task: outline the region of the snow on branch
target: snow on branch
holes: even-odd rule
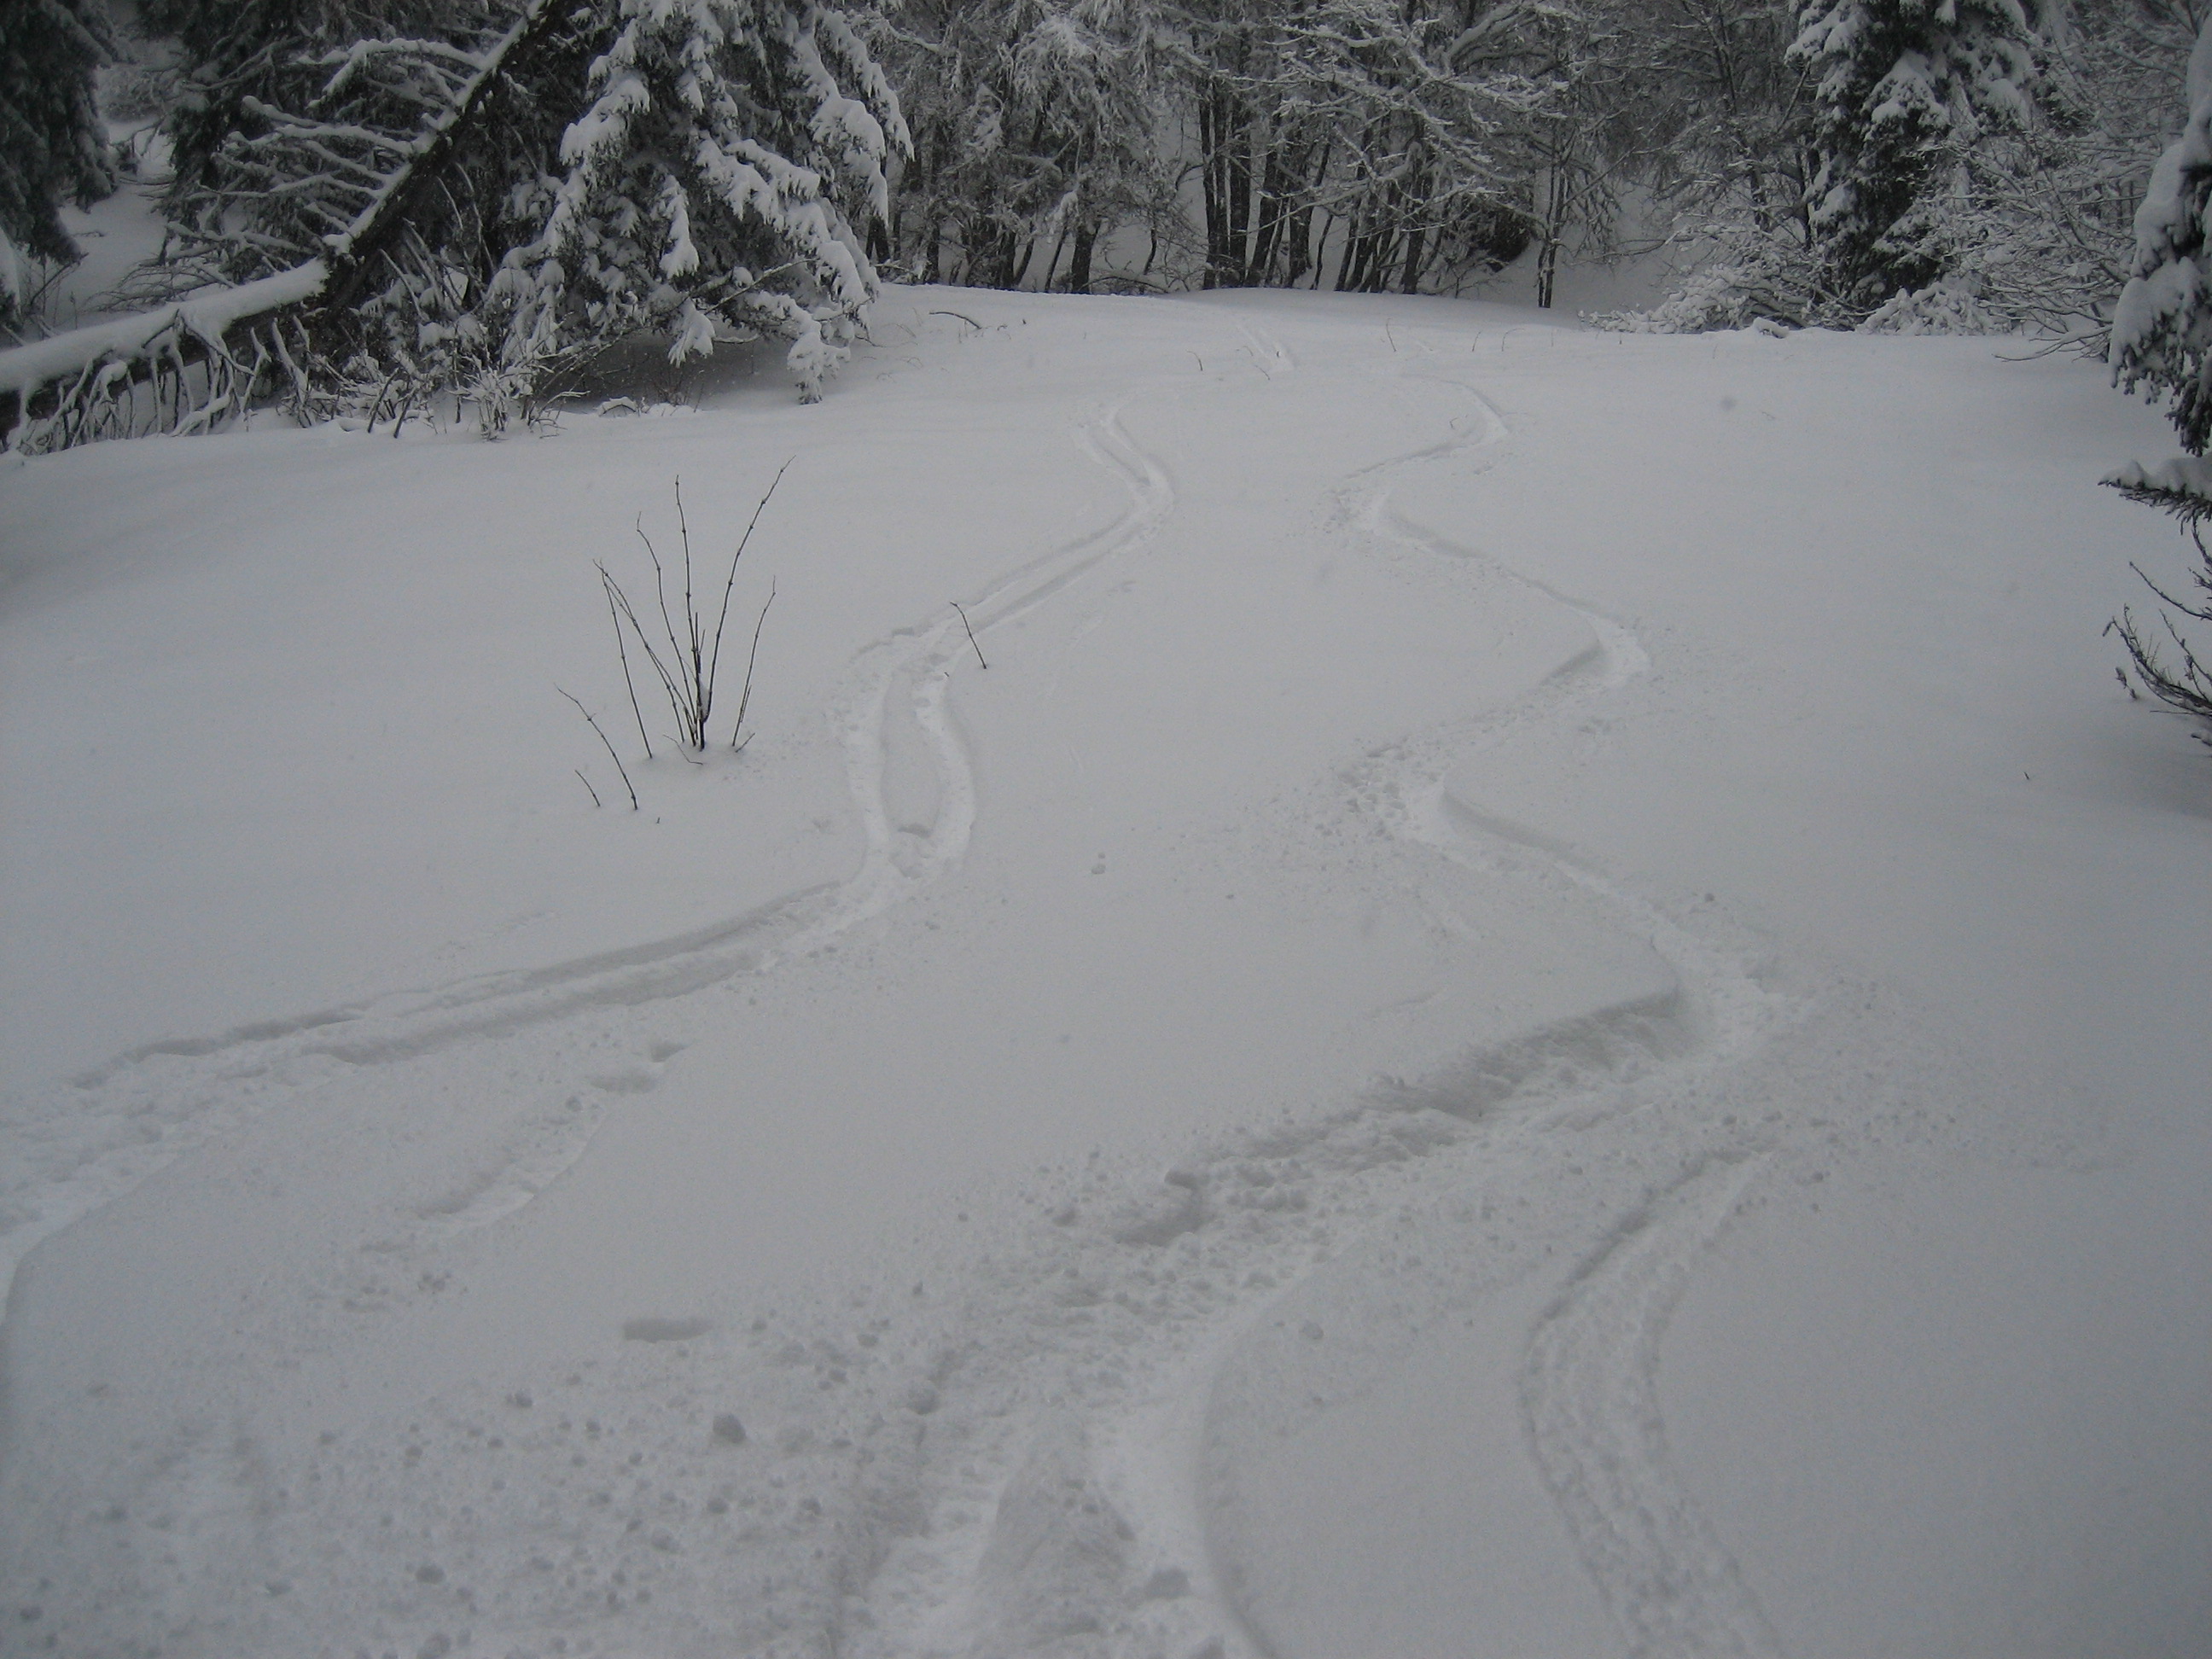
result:
[[[321,94],[325,102],[340,95],[368,66],[388,57],[401,56],[424,66],[444,64],[457,73],[447,89],[457,90],[466,84],[465,76],[480,76],[494,66],[498,53],[471,52],[443,41],[410,37],[387,37],[366,40],[314,60],[317,65],[334,70]]]
[[[192,407],[163,406],[162,424],[173,430],[198,428],[228,411],[250,392],[262,364],[240,385],[244,366],[231,356],[226,342],[232,332],[311,301],[321,293],[329,277],[326,264],[318,260],[258,281],[222,289],[148,312],[0,351],[0,439],[18,448],[17,429],[26,428],[39,447],[67,447],[109,420],[123,419],[118,406],[132,385],[173,370],[179,394],[192,397]],[[183,372],[194,362],[210,363],[204,395],[187,392]]]
[[[2212,511],[2212,460],[2199,457],[2177,457],[2151,466],[2133,460],[2100,481],[2105,484],[2132,497],[2146,498],[2163,506],[2181,497],[2203,501]]]
[[[227,91],[242,118],[173,194],[171,252],[137,291],[153,307],[114,331],[20,360],[9,423],[39,397],[68,410],[173,368],[173,395],[188,385],[233,408],[273,366],[291,374],[302,404],[410,407],[439,389],[532,416],[557,380],[618,339],[646,331],[673,335],[676,362],[759,328],[783,336],[803,397],[817,398],[878,289],[863,248],[868,227],[887,212],[886,158],[911,146],[893,88],[849,25],[818,5],[779,0],[506,0],[469,13],[441,38],[390,35],[288,59]],[[298,318],[256,341],[253,365],[184,376],[184,364],[228,362],[221,320],[195,321],[223,293],[276,295]],[[117,428],[117,421],[42,417],[41,434],[71,442]]]

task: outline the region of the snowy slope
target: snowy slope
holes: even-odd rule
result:
[[[0,1652],[200,1655],[979,1655],[2182,1654],[2212,1642],[2212,1285],[2202,943],[2212,921],[2212,775],[2182,727],[2124,696],[2097,631],[2167,532],[2091,484],[2162,431],[2083,366],[1943,340],[1605,337],[1494,305],[1276,295],[1118,301],[897,290],[828,403],[797,407],[768,355],[720,368],[696,410],[567,420],[544,439],[284,431],[94,448],[0,473],[5,1055]],[[748,620],[774,586],[745,750],[641,763],[592,561],[640,580],[636,520],[667,550],[678,477],[696,543],[717,560],[787,459],[736,587]],[[601,714],[642,797],[637,813],[558,684]]]

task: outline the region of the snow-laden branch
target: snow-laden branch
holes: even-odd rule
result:
[[[2124,492],[2138,492],[2162,496],[2191,497],[2212,504],[2212,459],[2185,455],[2149,465],[2133,459],[2100,481],[2106,485]]]
[[[445,151],[457,130],[473,114],[500,74],[511,52],[543,24],[554,0],[532,0],[527,9],[483,59],[480,68],[444,112],[429,123],[419,139],[416,150],[418,162],[428,162]],[[335,264],[350,264],[357,251],[368,248],[394,218],[422,169],[414,164],[396,171],[344,232],[326,239],[330,258]]]
[[[417,61],[428,59],[441,60],[459,73],[453,77],[454,86],[465,85],[468,75],[480,76],[499,56],[497,49],[491,53],[470,52],[440,40],[404,37],[370,39],[314,60],[318,65],[334,69],[320,96],[325,101],[341,94],[366,66],[382,58],[402,55]]]

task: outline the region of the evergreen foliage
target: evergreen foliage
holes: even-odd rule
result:
[[[1652,179],[1698,267],[1668,303],[1618,325],[1668,329],[1742,326],[1754,321],[1911,331],[2035,331],[2098,353],[2130,258],[2130,220],[2150,167],[2196,26],[2189,0],[2045,0],[2038,7],[1953,8],[1921,0],[1829,0],[1793,6],[1782,0],[1662,0],[1675,37],[1661,80],[1692,95],[1662,100]]]
[[[2190,60],[2186,85],[2187,112],[2181,133],[2158,159],[2134,220],[2135,242],[2132,264],[2114,317],[2109,356],[2116,382],[2123,390],[2171,399],[2170,416],[2188,453],[2200,456],[2212,436],[2212,298],[2206,294],[2208,210],[2212,211],[2212,21],[2209,21]]]
[[[753,331],[786,337],[803,396],[819,396],[875,288],[874,259],[921,279],[1053,288],[1297,285],[1368,291],[1455,291],[1533,249],[1540,304],[1567,258],[1607,255],[1630,193],[1668,212],[1696,269],[1671,302],[1620,325],[2033,329],[2099,338],[2128,266],[2128,222],[2199,0],[879,0],[846,11],[806,0],[143,0],[143,16],[179,39],[184,94],[169,114],[171,242],[137,290],[149,302],[322,266],[328,282],[257,349],[283,363],[298,402],[403,410],[438,386],[471,392],[493,423],[528,411],[611,341],[658,332],[678,362]],[[2170,389],[2195,442],[2212,419],[2197,335],[2144,324],[2182,311],[2191,204],[2173,196],[2170,262],[2132,287],[2122,376]],[[92,17],[97,0],[21,0],[0,27],[15,65],[31,18]],[[82,86],[100,40],[91,23],[70,38]],[[73,188],[93,187],[102,151],[79,144]]]
[[[1846,314],[1866,315],[1887,299],[1930,284],[1954,264],[1938,191],[1961,156],[1991,131],[2024,129],[2037,76],[2028,18],[2018,0],[1803,0],[1790,58],[1803,65],[1813,81],[1813,140],[1819,167],[1808,189],[1809,223],[1826,294]]]
[[[507,253],[489,295],[505,326],[502,354],[511,362],[653,326],[672,331],[672,362],[712,352],[717,331],[762,326],[793,340],[790,361],[805,398],[817,398],[876,286],[854,229],[887,217],[886,152],[911,147],[894,92],[846,18],[830,9],[769,0],[616,0],[612,35],[587,70],[588,104],[559,141],[560,174],[544,176],[518,206],[537,234]]]
[[[2108,626],[2107,632],[2119,638],[2139,678],[2158,700],[2207,724],[2197,735],[2212,746],[2212,647],[2201,651],[2176,615],[2192,623],[2212,625],[2212,546],[2204,539],[2203,525],[2212,519],[2212,503],[2203,465],[2170,464],[2151,473],[2135,466],[2106,482],[2130,499],[2157,507],[2179,520],[2189,532],[2198,558],[2189,580],[2197,592],[2193,599],[2178,595],[2161,586],[2137,565],[2135,571],[2161,605],[2157,629],[2139,622],[2127,607]]]
[[[95,103],[94,71],[112,55],[115,43],[103,0],[10,0],[0,11],[0,325],[10,325],[27,295],[26,262],[29,258],[71,264],[81,256],[58,216],[61,202],[88,207],[115,187],[114,165]]]
[[[2208,18],[2190,58],[2186,79],[2187,113],[2180,135],[2160,156],[2136,217],[2134,266],[2114,315],[2109,357],[2116,382],[2124,390],[2171,398],[2168,413],[2189,458],[2202,457],[2212,433],[2212,300],[2206,290],[2208,212],[2212,210],[2212,18]],[[2212,625],[2212,558],[2202,527],[2212,516],[2212,464],[2181,458],[2149,470],[2133,464],[2106,482],[2129,497],[2178,517],[2190,532],[2200,560],[2191,580],[2200,596],[2193,600],[2178,597],[2136,569],[2161,605],[2160,629],[2179,659],[2170,666],[2155,635],[2124,609],[2112,624],[2144,685],[2162,701],[2190,714],[2212,721],[2212,650],[2200,652],[2181,622]]]
[[[383,37],[431,41],[463,49],[498,35],[507,18],[495,0],[140,0],[144,27],[176,40],[186,68],[179,95],[163,124],[174,161],[171,210],[194,204],[198,193],[218,184],[218,157],[234,136],[251,139],[269,131],[270,111],[301,111],[313,102],[329,77],[325,61],[356,42]]]
[[[908,142],[894,92],[844,15],[827,7],[782,0],[482,0],[432,7],[414,0],[262,0],[237,9],[210,0],[162,0],[191,56],[192,92],[169,124],[179,158],[168,204],[177,242],[149,284],[162,293],[254,278],[320,258],[337,267],[301,346],[320,396],[339,398],[463,386],[500,420],[542,398],[565,371],[612,341],[649,329],[668,332],[674,362],[709,353],[717,339],[763,329],[792,340],[791,365],[805,397],[817,398],[874,287],[857,231],[886,213],[885,157]]]
[[[2113,304],[2128,273],[2132,212],[2164,132],[2144,117],[2147,108],[2170,101],[2194,26],[2176,31],[2177,0],[2128,0],[2128,3],[2083,6],[2078,17],[2054,7],[2044,16],[2036,36],[2037,88],[2024,119],[1985,130],[1978,143],[1954,147],[1953,170],[1919,208],[1944,266],[1935,283],[1886,301],[1864,324],[1868,328],[1983,332],[2027,330],[2101,356]]]

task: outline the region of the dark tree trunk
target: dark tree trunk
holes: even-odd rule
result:
[[[1226,236],[1228,255],[1224,277],[1231,286],[1249,286],[1251,281],[1250,225],[1253,181],[1252,175],[1251,128],[1248,112],[1235,106],[1228,146],[1227,173],[1228,207]]]
[[[1293,286],[1310,273],[1317,288],[1322,277],[1319,266],[1322,252],[1313,245],[1316,210],[1311,195],[1325,177],[1330,157],[1331,144],[1326,138],[1319,144],[1309,148],[1297,173],[1304,196],[1293,215],[1288,234],[1291,264],[1286,278],[1286,286]]]
[[[1285,150],[1279,145],[1270,149],[1264,166],[1259,213],[1249,270],[1252,282],[1260,285],[1267,285],[1276,276],[1277,255],[1281,246],[1289,214],[1289,189],[1291,179]]]
[[[1199,98],[1199,187],[1206,198],[1206,288],[1218,288],[1224,260],[1228,255],[1224,228],[1229,208],[1223,198],[1228,195],[1227,172],[1221,150],[1221,88],[1208,85],[1204,96]]]
[[[1097,228],[1095,223],[1086,221],[1079,222],[1075,231],[1067,281],[1068,292],[1087,295],[1091,290],[1092,258]]]
[[[1364,235],[1364,216],[1356,216],[1346,222],[1345,240],[1340,257],[1333,288],[1339,292],[1349,291],[1359,247]]]
[[[1407,234],[1404,259],[1401,275],[1400,291],[1408,295],[1419,293],[1419,284],[1425,245],[1425,232],[1417,226]]]

